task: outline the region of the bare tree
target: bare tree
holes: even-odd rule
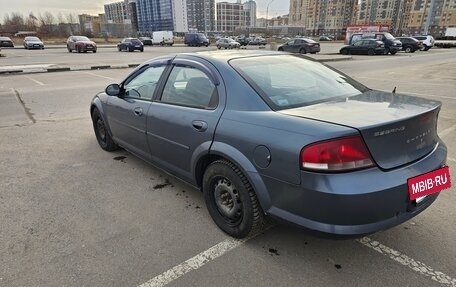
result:
[[[40,30],[41,30],[43,34],[50,35],[52,34],[53,30],[52,31],[52,26],[55,22],[55,18],[50,12],[46,12],[43,14],[39,14],[39,17],[38,17],[40,25]]]

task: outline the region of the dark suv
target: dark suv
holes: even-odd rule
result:
[[[374,39],[379,40],[383,42],[385,46],[385,54],[391,53],[389,54],[393,55],[395,54],[399,51],[402,50],[402,43],[398,40],[393,37],[390,33],[386,32],[370,32],[368,33],[356,33],[352,35],[350,39],[349,44],[352,44],[362,39]]]

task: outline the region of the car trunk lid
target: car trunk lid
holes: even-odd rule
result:
[[[288,115],[309,118],[355,128],[360,132],[374,160],[380,168],[390,169],[418,160],[433,150],[438,141],[437,128],[437,121],[441,103],[437,101],[397,94],[378,91],[369,91],[360,95],[292,109],[282,110],[280,112]]]

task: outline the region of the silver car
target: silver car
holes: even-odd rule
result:
[[[25,49],[44,49],[44,45],[42,41],[37,37],[33,36],[28,36],[24,38],[23,44]]]
[[[216,47],[219,49],[223,48],[227,49],[240,48],[240,43],[230,38],[220,38],[216,43]]]

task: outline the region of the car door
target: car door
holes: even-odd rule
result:
[[[284,45],[282,46],[284,51],[288,52],[292,52],[293,48],[293,47],[295,40],[291,40],[289,41]]]
[[[353,54],[362,54],[363,48],[363,43],[366,41],[362,40],[358,40],[360,41],[355,42],[352,47],[351,52]]]
[[[186,178],[189,182],[194,182],[193,174],[194,160],[203,154],[207,154],[211,145],[216,127],[224,106],[224,89],[219,78],[218,72],[207,63],[203,64],[195,61],[180,58],[173,61],[172,67],[160,93],[149,109],[147,123],[147,135],[153,161],[173,174]]]
[[[114,140],[120,145],[146,159],[150,159],[150,152],[146,137],[147,114],[157,85],[166,67],[166,63],[158,62],[144,67],[125,80],[121,86],[121,94],[117,97],[113,96],[108,98],[106,114]]]

